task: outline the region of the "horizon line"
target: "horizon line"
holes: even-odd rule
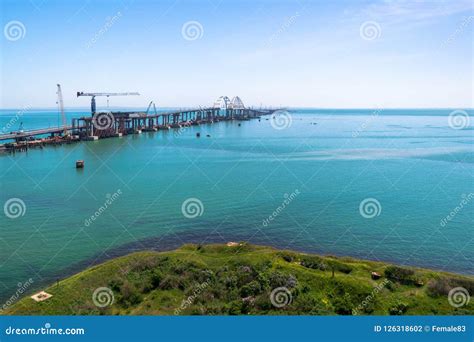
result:
[[[474,110],[474,107],[453,106],[447,107],[375,107],[323,107],[301,106],[277,106],[271,105],[269,106],[247,106],[244,108],[279,108],[291,110],[300,109],[312,109],[335,110],[408,110],[412,109],[419,110],[425,109],[434,110]],[[58,110],[58,107],[36,107],[22,106],[24,107],[11,108],[0,108],[0,110],[4,111],[8,110],[17,111],[42,110]],[[156,109],[198,109],[199,107],[206,108],[211,108],[212,106],[207,107],[199,106],[168,106],[158,107],[157,105]],[[145,108],[144,111],[146,110],[145,106],[114,106],[108,108],[113,110],[122,109],[134,109]],[[76,107],[72,106],[64,107],[65,110],[85,110],[90,111],[90,106],[80,106]],[[101,110],[105,110],[105,108],[97,108]]]

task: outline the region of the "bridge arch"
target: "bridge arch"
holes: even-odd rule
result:
[[[230,99],[226,96],[220,96],[214,103],[214,108],[224,109],[228,109],[229,108],[231,103]]]
[[[234,109],[245,109],[243,102],[239,96],[236,96],[232,99],[231,104],[231,108]]]

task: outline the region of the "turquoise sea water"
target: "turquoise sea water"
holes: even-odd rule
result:
[[[25,205],[24,215],[17,218],[0,215],[0,298],[5,299],[14,294],[18,283],[33,278],[35,286],[39,287],[99,260],[134,250],[154,248],[172,248],[184,242],[223,242],[243,240],[285,248],[325,254],[344,255],[470,274],[474,274],[474,137],[473,122],[458,131],[448,125],[449,110],[329,110],[305,109],[291,111],[291,126],[280,131],[271,126],[271,120],[230,122],[187,128],[178,132],[166,131],[47,148],[0,157],[0,199],[2,206],[11,198],[21,199]],[[58,125],[56,112],[30,110],[21,115],[24,129]],[[202,215],[190,219],[182,213],[182,204],[188,199],[198,199],[197,209]],[[370,219],[370,205],[361,215],[360,204],[367,199],[375,203],[376,215]],[[0,127],[14,119],[15,111],[0,111]],[[86,161],[84,170],[74,169],[77,158]],[[108,201],[107,208],[99,213],[94,222],[89,219]],[[84,112],[68,112],[69,117],[88,114]]]

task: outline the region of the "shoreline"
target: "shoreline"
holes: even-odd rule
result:
[[[438,315],[469,314],[474,309],[468,300],[458,305],[452,305],[451,290],[473,291],[474,278],[445,272],[438,272],[426,269],[399,266],[387,263],[302,253],[243,242],[230,242],[225,243],[185,244],[174,250],[162,252],[150,251],[135,252],[115,258],[86,269],[41,289],[40,295],[47,296],[48,304],[39,304],[26,293],[17,300],[8,305],[0,314],[9,315],[175,315],[248,315],[271,315],[285,313],[291,315],[419,315],[433,314]],[[275,304],[274,291],[284,289],[290,298],[283,307]],[[104,306],[95,297],[98,290],[107,291],[109,300]]]
[[[386,264],[419,270],[428,271],[470,278],[474,278],[474,274],[455,272],[448,270],[409,264],[402,264],[389,260],[377,260],[361,258],[345,254],[318,252],[303,248],[288,247],[281,243],[271,243],[268,239],[255,236],[250,239],[235,233],[227,235],[224,237],[219,233],[211,233],[199,229],[191,231],[144,238],[137,241],[130,242],[99,252],[88,258],[70,265],[58,270],[53,271],[43,276],[41,281],[35,281],[33,285],[25,292],[25,297],[30,295],[46,287],[52,286],[55,282],[64,280],[98,265],[135,253],[151,251],[154,252],[169,252],[180,248],[187,244],[225,244],[231,241],[244,242],[254,245],[263,246],[274,249],[277,251],[288,251],[322,257],[335,257],[339,259],[347,259],[355,261],[374,263]],[[6,294],[4,299],[1,295],[0,301],[4,301],[10,296]]]
[[[285,240],[275,240],[271,241],[264,237],[257,236],[249,237],[237,232],[223,235],[222,232],[213,232],[213,230],[208,230],[197,229],[192,231],[185,231],[172,234],[167,234],[160,236],[154,236],[123,244],[95,254],[94,256],[70,266],[66,269],[80,267],[79,271],[86,269],[78,265],[83,264],[89,264],[91,267],[100,263],[136,252],[151,251],[162,252],[171,251],[181,247],[185,244],[225,244],[231,241],[244,242],[255,245],[264,246],[280,250],[287,250],[295,252],[323,256],[333,256],[339,258],[347,258],[361,261],[385,263],[400,266],[428,270],[453,274],[470,277],[474,277],[474,269],[472,273],[457,272],[445,269],[415,264],[400,263],[394,260],[388,259],[381,259],[377,260],[364,258],[354,255],[325,251],[318,249],[299,248],[295,246],[289,247]]]

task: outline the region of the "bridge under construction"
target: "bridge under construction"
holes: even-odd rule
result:
[[[9,152],[19,151],[34,147],[43,147],[44,145],[70,143],[83,140],[95,140],[113,137],[118,137],[130,134],[135,134],[180,128],[194,125],[209,124],[221,121],[238,120],[248,120],[273,113],[278,109],[260,109],[246,108],[238,95],[231,100],[226,96],[219,97],[212,106],[204,108],[203,107],[163,112],[158,112],[154,103],[150,102],[146,111],[96,111],[95,96],[104,96],[117,96],[140,95],[136,93],[90,93],[78,92],[76,96],[91,96],[91,115],[72,119],[72,123],[68,124],[64,112],[61,89],[58,84],[58,105],[63,119],[62,126],[57,127],[14,132],[0,135],[0,141],[11,141],[0,145],[2,150]]]

